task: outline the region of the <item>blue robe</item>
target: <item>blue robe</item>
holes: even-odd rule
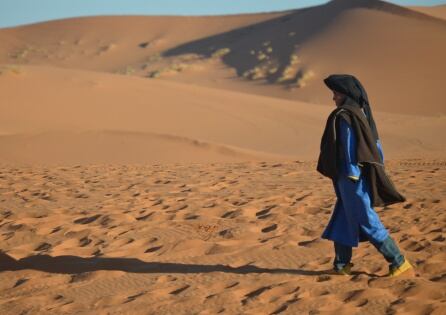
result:
[[[371,204],[370,193],[367,180],[361,176],[361,167],[357,164],[356,155],[356,137],[353,129],[342,117],[339,122],[337,133],[337,137],[340,142],[340,155],[338,161],[338,177],[334,184],[337,200],[332,216],[325,230],[322,235],[322,238],[328,239],[346,246],[357,247],[359,241],[363,241],[368,240],[377,243],[384,241],[388,236],[388,232],[381,222],[378,215],[373,208]],[[383,160],[383,153],[379,139],[377,145]],[[356,182],[348,177],[359,178]]]

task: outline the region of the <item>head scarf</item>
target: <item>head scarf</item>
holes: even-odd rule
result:
[[[334,74],[324,79],[324,83],[332,90],[346,95],[346,99],[343,104],[347,103],[351,105],[358,106],[363,110],[366,116],[373,135],[377,141],[379,137],[370,106],[367,94],[364,88],[358,79],[352,75],[344,74]]]

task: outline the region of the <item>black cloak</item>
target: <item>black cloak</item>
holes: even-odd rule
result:
[[[372,206],[382,206],[405,201],[405,198],[396,189],[394,185],[385,171],[377,145],[379,137],[370,107],[367,95],[361,83],[352,75],[332,75],[324,80],[325,84],[332,90],[346,95],[346,99],[342,105],[338,107],[329,115],[322,138],[320,152],[317,169],[320,173],[336,181],[338,174],[337,166],[339,146],[336,137],[337,123],[341,117],[347,121],[354,130],[357,140],[357,159],[358,163],[361,167],[362,176],[367,179],[370,189]]]

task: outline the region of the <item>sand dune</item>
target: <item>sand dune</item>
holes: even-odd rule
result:
[[[445,54],[446,21],[442,19],[407,8],[376,0],[338,0],[320,6],[293,11],[265,14],[217,17],[95,17],[63,20],[0,30],[0,63],[51,65],[61,67],[94,70],[179,81],[193,85],[206,86],[327,105],[321,80],[332,72],[348,72],[356,74],[369,90],[374,106],[379,110],[398,113],[443,115],[443,75],[446,71]]]
[[[217,17],[95,17],[68,19],[0,30],[0,277],[0,314],[8,314],[337,314],[444,314],[446,309],[445,184],[446,161],[445,128],[446,21],[442,19],[442,8],[406,8],[375,0],[336,0],[321,6],[285,12]],[[399,278],[386,278],[387,264],[370,244],[362,244],[354,253],[353,276],[335,276],[331,272],[333,253],[332,244],[319,238],[336,201],[331,182],[316,172],[315,165],[326,117],[335,106],[321,80],[331,72],[349,72],[357,75],[367,88],[382,141],[387,170],[408,201],[376,210],[415,269]]]
[[[435,6],[431,6],[427,7],[419,6],[411,7],[411,9],[416,10],[423,13],[439,18],[444,19],[446,19],[446,5],[439,5]]]
[[[253,160],[278,160],[286,158],[286,156],[276,155],[219,144],[201,141],[178,136],[114,130],[73,132],[56,130],[58,131],[38,133],[8,135],[0,136],[0,143],[2,147],[2,153],[1,162],[11,165],[24,164],[38,164],[43,165],[112,163],[116,164],[133,163],[196,163],[214,161],[225,161],[229,162]]]
[[[446,70],[444,59],[446,52],[446,45],[443,39],[446,35],[446,22],[405,8],[377,1],[334,1],[325,5],[297,11],[284,16],[247,27],[182,45],[166,52],[167,56],[179,56],[190,53],[208,56],[212,54],[211,46],[218,50],[227,48],[231,51],[223,57],[225,63],[236,70],[238,75],[250,78],[256,82],[263,82],[282,85],[282,97],[302,100],[314,103],[327,103],[322,96],[325,88],[321,82],[329,73],[355,73],[369,90],[375,109],[401,113],[424,114],[428,113],[441,114],[445,111],[443,103],[438,101],[438,96],[442,97],[443,74]],[[258,85],[257,89],[264,89],[264,85]],[[270,93],[266,88],[264,93]],[[219,86],[224,85],[220,80]]]
[[[155,17],[137,16],[87,17],[53,21],[0,30],[0,53],[1,51],[0,63],[50,64],[65,67],[105,71],[118,71],[137,63],[143,63],[156,60],[161,51],[186,42],[272,18],[286,14],[286,12],[277,13],[212,17]]]
[[[320,138],[330,107],[317,105],[176,83],[163,80],[147,80],[142,78],[46,67],[22,66],[18,69],[13,68],[0,76],[0,121],[2,128],[1,144],[4,149],[0,161],[9,163],[18,162],[78,163],[123,162],[183,162],[196,160],[198,162],[261,159],[298,159],[313,160],[318,156]],[[444,156],[445,150],[442,140],[445,122],[444,117],[401,115],[376,112],[375,116],[381,132],[386,158],[417,157],[424,156],[439,157]],[[326,91],[327,100],[331,95]]]

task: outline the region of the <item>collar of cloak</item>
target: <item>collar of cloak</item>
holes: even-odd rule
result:
[[[325,129],[322,137],[317,169],[320,173],[336,181],[338,177],[338,165],[340,144],[337,140],[337,127],[339,119],[344,119],[352,128],[356,136],[357,142],[357,162],[362,166],[361,171],[361,176],[365,178],[368,182],[371,194],[372,206],[382,206],[405,201],[405,198],[396,189],[389,177],[385,172],[383,162],[379,153],[376,140],[366,116],[359,106],[352,104],[348,101],[334,110],[328,117]]]

